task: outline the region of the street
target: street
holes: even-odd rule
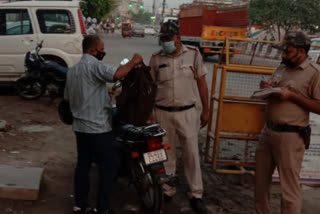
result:
[[[104,38],[106,55],[104,59],[104,62],[113,64],[117,66],[123,58],[131,58],[135,52],[141,54],[144,59],[144,63],[148,65],[151,55],[156,52],[160,50],[161,46],[158,46],[158,38],[151,36],[147,36],[143,38],[140,37],[122,38],[119,31],[117,31],[113,34],[103,34],[102,37]],[[206,62],[206,66],[209,72],[207,76],[207,82],[211,85],[212,76],[213,62],[217,61],[217,58],[212,57],[214,58],[210,58],[210,62]]]
[[[75,138],[70,127],[61,123],[57,115],[56,103],[47,97],[43,97],[38,100],[27,101],[15,96],[13,91],[5,91],[0,93],[0,118],[13,125],[13,129],[6,133],[0,133],[0,164],[45,168],[45,172],[41,186],[40,197],[37,201],[19,201],[0,199],[0,214],[70,214],[73,206],[73,175],[76,157]],[[213,174],[212,165],[202,163],[203,177],[205,189],[204,199],[208,207],[208,214],[249,214],[254,213],[253,192],[254,188],[252,181],[246,182],[238,176]],[[126,38],[121,37],[119,31],[114,32],[116,33],[101,35],[105,42],[106,55],[104,62],[118,66],[123,58],[131,58],[134,53],[139,53],[143,56],[145,64],[148,64],[151,54],[159,50],[157,37],[147,36],[143,38],[138,37]],[[142,213],[135,190],[125,179],[120,179],[116,184],[113,202],[113,207],[115,214],[137,214]],[[187,197],[187,183],[183,176],[183,166],[180,159],[178,163],[178,174],[181,179],[177,187],[178,192],[173,201],[169,203],[164,203],[163,214],[192,214]],[[303,190],[304,201],[303,214],[316,214],[316,203],[310,199],[315,192],[307,188]],[[272,190],[271,201],[272,214],[280,214],[280,192],[279,185],[274,185]],[[215,59],[211,57],[210,62],[204,62],[208,70],[207,80],[210,90],[213,66]],[[203,156],[203,146],[206,132],[202,129],[200,137],[201,156]],[[92,167],[92,189],[95,189],[97,169]],[[92,201],[95,196],[93,191],[91,195]]]

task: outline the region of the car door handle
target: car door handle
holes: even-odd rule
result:
[[[31,43],[35,41],[32,39],[28,40],[30,39],[22,39],[21,42],[31,42]]]

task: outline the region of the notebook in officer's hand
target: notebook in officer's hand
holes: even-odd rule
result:
[[[280,94],[282,90],[281,88],[277,87],[275,88],[270,88],[262,89],[254,91],[254,92],[251,96],[252,99],[265,99],[270,98],[268,97],[274,94]]]

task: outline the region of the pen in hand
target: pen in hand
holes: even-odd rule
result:
[[[267,79],[263,74],[262,79],[260,83],[260,88],[262,89],[269,88],[273,87],[271,85],[270,79]]]

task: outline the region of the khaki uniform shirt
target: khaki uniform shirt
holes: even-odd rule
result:
[[[272,77],[273,83],[273,87],[286,87],[304,97],[318,101],[320,106],[320,67],[315,63],[311,61],[311,58],[307,58],[303,63],[295,68],[289,68],[284,65],[280,65],[274,73]],[[282,101],[275,98],[270,98],[268,102],[266,110],[266,121],[270,121],[277,124],[283,124],[301,126],[307,126],[309,123],[309,112],[300,106],[290,101]]]
[[[199,94],[196,80],[202,76],[207,74],[207,71],[203,63],[202,57],[199,51],[196,47],[182,45],[181,51],[178,56],[174,57],[166,54],[160,51],[156,53],[151,57],[150,64],[151,70],[150,72],[157,85],[156,104],[163,106],[174,106],[178,107],[191,105],[196,103],[199,98]]]

